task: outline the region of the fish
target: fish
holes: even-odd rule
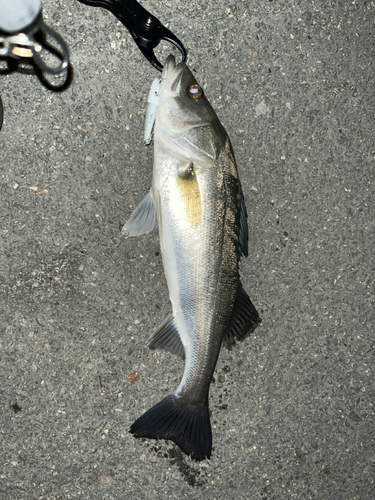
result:
[[[151,188],[121,231],[130,236],[138,236],[152,231],[157,220],[162,259],[172,307],[172,311],[152,334],[148,342],[149,348],[169,351],[185,361],[184,373],[177,389],[143,414],[131,425],[130,432],[136,437],[172,440],[187,455],[198,461],[210,458],[212,451],[212,433],[209,411],[209,389],[222,344],[229,347],[237,340],[242,340],[259,322],[259,315],[242,285],[239,274],[240,258],[248,256],[248,236],[247,213],[232,147],[228,135],[189,67],[183,62],[177,63],[172,55],[166,61],[158,88],[154,127],[153,176]],[[150,135],[148,122],[146,137]]]

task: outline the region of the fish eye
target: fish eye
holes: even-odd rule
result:
[[[203,90],[198,84],[194,84],[189,87],[187,92],[189,96],[195,100],[200,100],[203,96]]]

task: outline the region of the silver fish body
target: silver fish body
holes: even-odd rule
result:
[[[185,359],[185,368],[182,380],[176,391],[149,410],[132,425],[130,431],[138,437],[163,438],[173,440],[187,454],[198,460],[211,457],[212,437],[208,408],[209,387],[222,343],[242,338],[258,322],[258,314],[240,283],[238,266],[241,255],[247,256],[247,216],[231,144],[226,132],[186,64],[176,64],[172,55],[167,60],[162,76],[154,133],[154,163],[152,189],[134,212],[123,230],[133,236],[151,231],[157,217],[162,257],[173,312],[152,335],[149,341],[149,348],[164,348]]]

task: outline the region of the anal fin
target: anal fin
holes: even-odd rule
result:
[[[174,322],[174,318],[171,313],[159,326],[152,334],[148,341],[148,347],[151,349],[163,349],[168,351],[179,356],[183,359],[185,359],[185,351],[179,334]]]

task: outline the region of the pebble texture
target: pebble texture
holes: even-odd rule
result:
[[[249,257],[241,265],[243,284],[263,318],[262,325],[242,343],[220,355],[210,396],[214,446],[211,460],[196,464],[169,441],[136,440],[127,430],[138,416],[178,386],[184,364],[167,352],[151,351],[144,347],[151,332],[171,312],[156,232],[125,241],[119,230],[151,186],[152,148],[143,145],[144,108],[150,86],[157,73],[144,59],[128,32],[109,12],[71,0],[43,1],[45,21],[60,33],[69,44],[74,75],[72,83],[63,93],[48,91],[35,76],[17,73],[0,76],[4,115],[0,145],[0,497],[8,500],[65,499],[198,499],[221,500],[310,499],[369,500],[375,498],[374,363],[375,204],[374,81],[375,2],[332,0],[163,1],[142,3],[189,47],[189,62],[232,140],[249,215]],[[169,44],[157,50],[162,59],[170,52]]]

